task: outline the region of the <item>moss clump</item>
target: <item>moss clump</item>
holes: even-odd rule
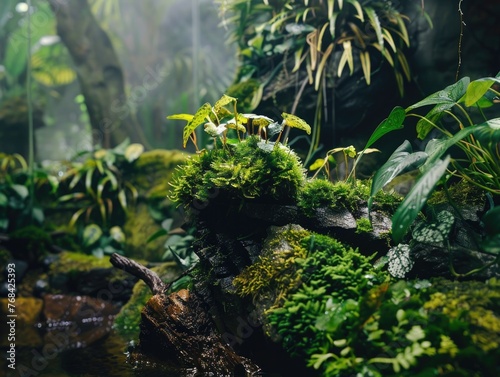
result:
[[[158,149],[142,153],[138,159],[134,162],[134,169],[130,178],[131,183],[139,190],[141,195],[149,200],[164,200],[169,189],[169,183],[176,167],[186,161],[187,157],[185,153],[177,150],[164,150]]]
[[[299,283],[299,276],[295,273],[297,268],[296,259],[306,257],[308,251],[301,244],[301,240],[309,234],[306,230],[291,227],[283,232],[277,231],[268,239],[263,251],[256,262],[243,270],[233,281],[237,294],[244,296],[250,295],[254,297],[258,295],[266,294],[270,295],[271,290],[275,298],[272,306],[278,305],[280,300],[284,299],[288,291]]]
[[[128,340],[138,340],[140,331],[141,312],[147,302],[152,296],[151,290],[149,288],[143,281],[138,281],[134,287],[132,295],[128,302],[124,305],[115,319],[114,327],[121,336]],[[157,267],[150,269],[159,275],[163,282],[168,283],[174,280],[180,273],[179,268],[173,263],[165,263]]]
[[[72,252],[63,252],[59,255],[59,259],[50,266],[50,270],[51,274],[63,273],[64,274],[70,274],[74,272],[87,272],[97,268],[112,268],[108,258],[98,258],[93,256],[80,253]]]
[[[472,206],[480,206],[484,205],[486,199],[485,192],[476,186],[471,184],[464,180],[462,180],[449,187],[447,195],[445,190],[435,190],[427,202],[428,205],[434,206],[447,203],[451,200],[451,201],[459,206],[469,207]]]
[[[174,203],[189,208],[198,202],[207,203],[214,199],[222,201],[235,201],[239,203],[246,200],[253,200],[261,202],[272,202],[278,204],[290,204],[296,201],[299,189],[304,184],[305,174],[299,159],[293,151],[279,143],[275,144],[267,143],[254,135],[244,140],[235,144],[218,145],[217,148],[191,157],[186,164],[179,167],[174,177],[169,197]]]
[[[431,295],[429,300],[424,304],[424,308],[431,311],[442,313],[451,321],[457,321],[466,322],[469,328],[468,331],[474,344],[485,352],[500,348],[500,282],[495,279],[491,279],[486,284],[477,281],[455,282],[444,280],[439,280],[435,285],[436,292]]]
[[[356,220],[357,229],[356,227],[356,233],[360,234],[361,233],[369,233],[373,231],[373,228],[369,219],[367,218],[360,218]]]

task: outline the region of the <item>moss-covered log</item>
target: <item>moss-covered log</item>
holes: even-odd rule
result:
[[[147,303],[142,312],[141,329],[139,344],[130,355],[131,361],[140,365],[143,360],[153,360],[157,362],[172,363],[181,367],[194,368],[200,373],[210,373],[214,375],[227,375],[250,376],[257,374],[260,368],[251,361],[236,354],[233,349],[223,341],[206,309],[205,303],[195,294],[185,289],[167,295],[165,292],[168,287],[163,283],[156,273],[133,261],[117,254],[112,254],[111,263],[116,267],[124,270],[144,281],[151,289],[154,295]]]

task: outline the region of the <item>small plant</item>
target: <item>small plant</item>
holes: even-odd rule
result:
[[[31,225],[41,225],[44,219],[44,213],[42,208],[30,196],[31,179],[29,175],[27,163],[21,155],[15,154],[10,155],[0,154],[0,231],[4,232],[8,232]],[[53,179],[49,179],[49,175],[38,170],[34,172],[37,185],[42,185],[45,181],[48,182],[56,188],[58,184]]]
[[[330,181],[330,172],[331,171],[330,164],[331,164],[337,168],[337,178],[341,177],[340,176],[338,169],[339,164],[338,164],[333,156],[341,152],[344,165],[345,169],[345,173],[344,179],[347,181],[356,177],[355,168],[358,161],[354,159],[357,155],[359,157],[363,154],[367,154],[375,152],[381,152],[377,149],[373,148],[366,148],[361,152],[356,152],[356,149],[352,145],[348,147],[343,147],[335,148],[327,152],[325,158],[321,159],[318,159],[311,164],[309,168],[310,171],[316,171],[313,176],[314,179],[322,170]],[[356,162],[351,170],[349,168],[349,160]]]
[[[188,121],[183,132],[183,146],[191,139],[199,153],[189,159],[187,163],[179,167],[171,184],[173,188],[169,197],[174,203],[183,204],[186,208],[207,205],[216,195],[221,200],[234,199],[240,201],[258,199],[262,201],[274,201],[280,203],[289,203],[295,200],[300,186],[304,183],[305,177],[300,161],[293,151],[279,141],[285,127],[299,128],[310,134],[310,128],[302,119],[290,114],[282,113],[283,120],[280,124],[267,117],[250,114],[239,114],[236,109],[236,99],[225,95],[212,106],[206,102],[194,115],[180,114],[170,116],[169,119],[182,119]],[[204,130],[215,140],[211,150],[200,150],[196,143],[195,129],[204,124]],[[233,104],[232,112],[224,107]],[[276,136],[275,142],[270,140]]]
[[[82,229],[81,240],[83,250],[88,254],[91,254],[97,258],[101,258],[105,255],[109,255],[116,253],[123,255],[123,252],[125,240],[125,236],[122,230],[119,226],[114,226],[107,230],[103,230],[98,224],[88,224]]]
[[[137,189],[126,179],[125,174],[127,170],[141,154],[143,150],[143,146],[139,144],[129,144],[128,139],[118,146],[109,150],[100,149],[94,152],[85,152],[76,156],[91,155],[83,162],[72,162],[68,170],[61,179],[60,190],[62,194],[58,199],[59,203],[74,203],[79,206],[68,224],[72,228],[85,214],[85,221],[100,221],[105,227],[116,208],[120,207],[124,212],[127,208],[127,204],[130,197],[135,201],[138,196]]]

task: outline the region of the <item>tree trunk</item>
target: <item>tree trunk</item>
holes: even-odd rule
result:
[[[93,143],[109,148],[121,143],[128,136],[132,142],[141,142],[145,144],[142,132],[125,95],[124,77],[122,68],[108,36],[97,22],[92,13],[87,0],[48,0],[57,20],[57,31],[73,59],[91,123]]]

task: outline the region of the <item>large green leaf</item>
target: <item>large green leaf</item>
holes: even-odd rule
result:
[[[495,118],[489,120],[486,122],[479,125],[473,127],[472,133],[482,144],[486,145],[500,143],[500,118]]]
[[[461,140],[469,135],[475,131],[475,127],[468,127],[463,129],[450,138],[434,139],[430,140],[426,146],[425,151],[429,156],[426,162],[425,166],[432,165],[436,161],[441,158],[444,154],[449,148],[457,143]]]
[[[399,244],[416,218],[418,214],[427,201],[435,186],[445,173],[451,158],[448,156],[443,160],[438,160],[427,170],[417,182],[413,188],[398,208],[392,218],[392,234],[393,240]]]
[[[418,152],[412,153],[412,148],[410,143],[406,140],[405,140],[402,145],[397,148],[395,152],[391,155],[386,163],[378,170],[373,178],[372,183],[370,197],[368,203],[368,209],[370,211],[373,198],[377,192],[390,182],[397,176],[406,172],[417,168],[423,164],[427,157],[426,152]]]
[[[500,83],[500,79],[496,78],[488,77],[490,78],[482,78],[471,82],[468,87],[465,94],[462,99],[468,107],[473,105],[482,98],[494,82]]]
[[[385,134],[394,130],[403,128],[403,124],[405,117],[405,110],[401,107],[398,106],[393,109],[389,115],[389,117],[382,121],[375,130],[370,137],[364,149],[368,148]]]
[[[443,112],[450,109],[455,105],[455,102],[450,102],[446,103],[442,103],[437,105],[429,111],[425,117],[419,120],[416,126],[417,133],[417,137],[422,140],[425,139],[434,126],[442,117],[445,113]]]
[[[211,105],[207,102],[200,107],[185,127],[183,131],[183,147],[185,148],[190,135],[194,132],[196,128],[204,122],[206,118],[210,113],[212,109]]]
[[[449,86],[444,89],[432,94],[419,102],[406,108],[406,112],[410,111],[417,108],[429,105],[434,105],[438,104],[451,103],[453,104],[459,101],[461,97],[465,94],[470,81],[469,77],[465,77],[457,82]]]

